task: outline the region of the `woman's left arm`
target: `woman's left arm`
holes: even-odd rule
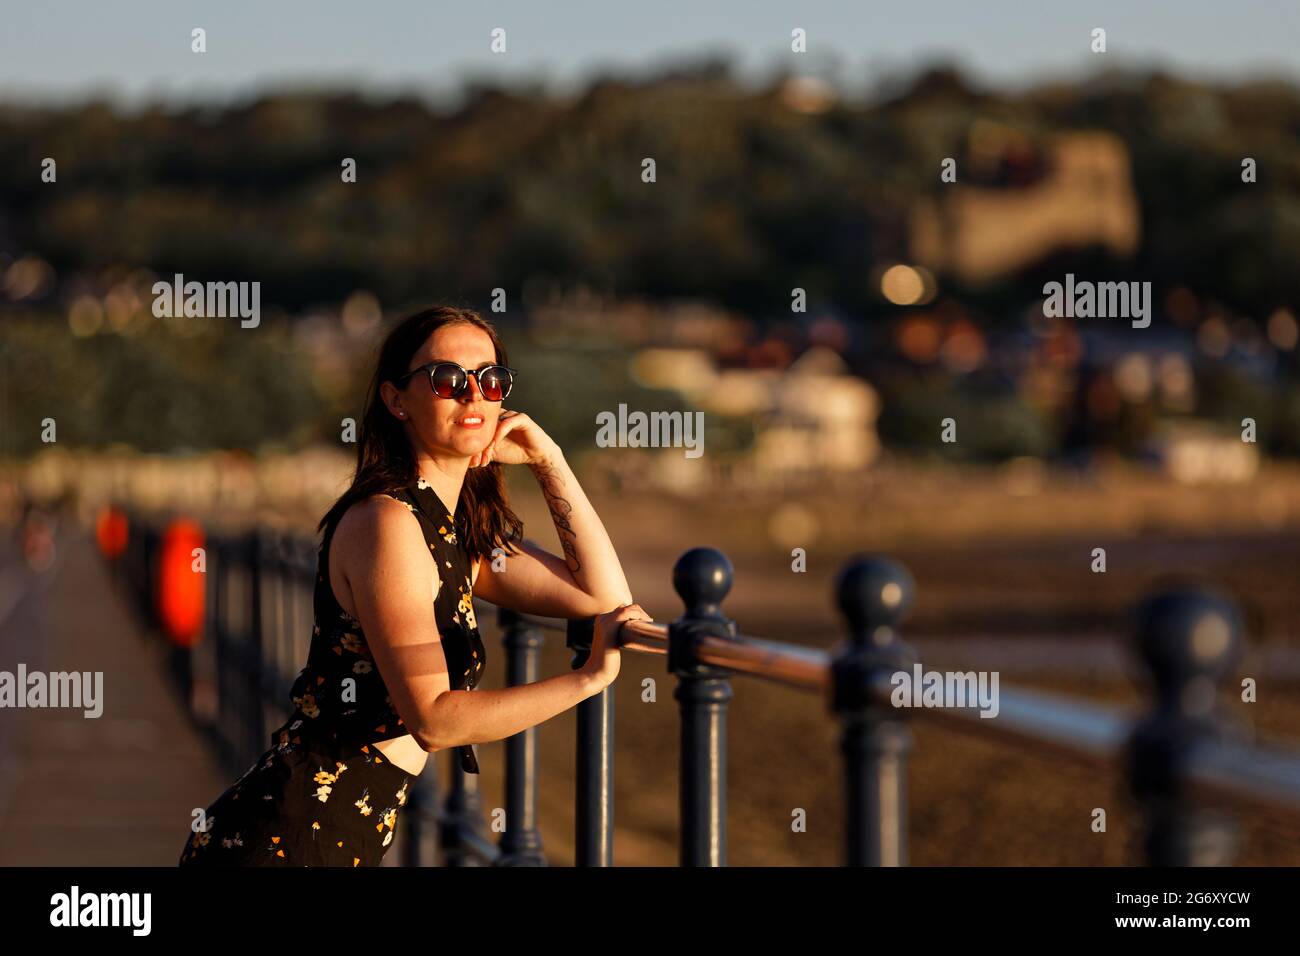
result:
[[[508,464],[526,464],[533,473],[546,500],[563,553],[562,558],[524,540],[520,554],[508,557],[501,572],[493,572],[491,557],[482,557],[476,592],[489,602],[522,612],[557,617],[583,617],[604,613],[634,601],[610,538],[559,447],[527,414],[516,412],[503,412],[493,441],[470,461],[471,468],[497,461]]]

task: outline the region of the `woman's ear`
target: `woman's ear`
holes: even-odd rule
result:
[[[383,382],[380,386],[380,396],[388,409],[397,419],[404,420],[408,417],[401,404],[401,392],[390,382]]]

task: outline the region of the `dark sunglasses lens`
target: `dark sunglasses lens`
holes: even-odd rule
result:
[[[435,366],[431,374],[431,383],[435,394],[442,398],[454,398],[460,396],[467,384],[467,377],[463,369],[456,365],[448,363],[443,363]]]
[[[509,394],[512,382],[512,377],[508,369],[498,366],[484,368],[478,376],[479,387],[483,394],[484,398],[490,401],[501,401]]]

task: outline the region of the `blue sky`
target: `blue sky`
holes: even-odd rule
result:
[[[759,80],[781,64],[811,74],[836,77],[851,89],[862,89],[884,75],[908,74],[934,58],[952,59],[985,83],[1015,87],[1047,76],[1075,77],[1104,65],[1161,66],[1189,77],[1300,76],[1300,0],[1036,0],[946,0],[903,2],[788,0],[544,2],[341,2],[337,0],[233,0],[205,4],[183,0],[83,0],[37,3],[6,0],[0,32],[0,99],[28,101],[106,96],[128,102],[161,99],[176,102],[240,98],[274,86],[315,84],[373,92],[414,91],[436,98],[452,96],[467,76],[498,77],[507,82],[539,80],[557,89],[574,89],[602,65],[643,75],[668,62],[714,53],[728,54],[743,78]],[[1089,53],[1089,33],[1097,26],[1107,29],[1109,52],[1103,57]],[[790,29],[807,29],[810,52],[800,57],[789,53]],[[489,53],[491,28],[507,29],[508,53]],[[208,53],[190,52],[190,30],[207,29]]]

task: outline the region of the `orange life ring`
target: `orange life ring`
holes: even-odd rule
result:
[[[202,529],[192,521],[177,518],[166,527],[160,547],[156,597],[158,618],[164,632],[172,642],[182,647],[194,647],[201,638],[205,604],[206,580],[206,554],[202,564],[194,549],[203,548],[205,539]]]

